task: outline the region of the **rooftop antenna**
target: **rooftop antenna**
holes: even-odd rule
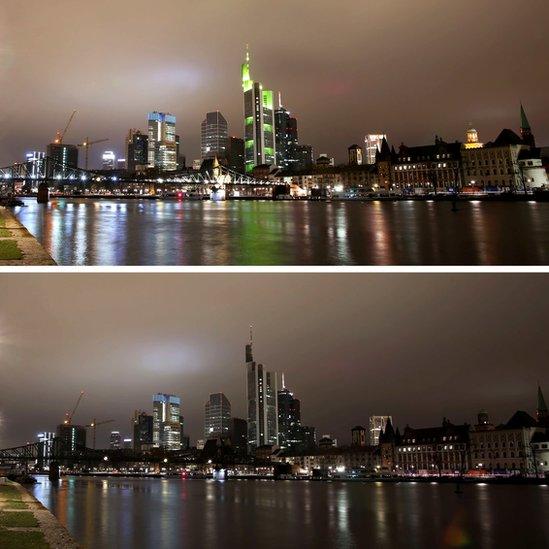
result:
[[[282,102],[281,93],[279,90],[278,95],[279,108],[282,108],[283,107]]]
[[[250,346],[254,345],[253,344],[253,326],[251,323],[250,328],[250,333],[249,331],[250,339]]]
[[[282,388],[284,389],[286,388],[285,383],[285,375],[286,374],[282,373]]]

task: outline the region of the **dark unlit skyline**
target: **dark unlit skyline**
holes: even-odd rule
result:
[[[386,131],[392,144],[427,144],[438,134],[450,141],[463,138],[468,123],[475,124],[483,141],[493,140],[503,127],[518,129],[520,100],[524,103],[539,144],[549,144],[549,113],[546,107],[549,74],[545,33],[549,10],[546,0],[530,0],[526,5],[510,0],[485,0],[478,2],[402,1],[392,0],[299,2],[284,0],[275,3],[253,0],[213,0],[209,2],[160,0],[152,4],[143,0],[99,0],[7,1],[0,6],[0,80],[3,107],[0,111],[0,166],[22,159],[27,150],[44,150],[75,108],[79,111],[65,141],[75,143],[89,139],[111,139],[94,149],[91,160],[96,167],[101,152],[109,148],[124,157],[124,139],[130,126],[145,129],[148,110],[173,111],[188,161],[199,156],[200,123],[207,111],[219,109],[227,116],[231,134],[242,136],[242,99],[239,73],[246,42],[252,50],[252,77],[283,95],[285,105],[298,117],[301,142],[312,144],[316,154],[326,152],[343,162],[348,144],[361,143],[365,133]]]
[[[153,392],[165,392],[180,395],[188,434],[193,442],[203,434],[203,405],[211,392],[224,392],[231,401],[234,416],[245,416],[245,373],[244,352],[250,321],[254,324],[255,358],[272,370],[285,373],[286,385],[301,399],[303,423],[315,426],[319,436],[329,432],[345,444],[354,425],[366,423],[369,414],[390,414],[401,429],[408,423],[415,427],[438,425],[445,415],[455,422],[473,422],[479,409],[486,409],[496,423],[506,421],[517,408],[535,413],[537,380],[549,392],[546,359],[549,353],[549,341],[545,334],[549,309],[549,281],[545,275],[395,274],[74,274],[0,274],[3,293],[0,324],[0,448],[32,441],[41,430],[54,430],[83,388],[87,392],[73,421],[77,424],[114,418],[97,436],[104,445],[111,429],[130,435],[130,418],[137,407],[151,411]]]

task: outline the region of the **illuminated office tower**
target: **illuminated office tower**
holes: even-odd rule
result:
[[[277,166],[287,169],[295,167],[298,162],[297,154],[298,140],[297,118],[291,116],[290,112],[282,105],[281,97],[279,93],[279,106],[275,111],[275,139]]]
[[[102,169],[105,170],[112,170],[116,169],[116,156],[114,152],[112,151],[104,151],[102,155]]]
[[[388,421],[392,421],[392,416],[374,416],[369,417],[368,435],[368,439],[369,444],[373,446],[377,446],[379,442],[379,437],[381,432],[384,431]]]
[[[204,438],[206,439],[229,436],[231,423],[231,406],[229,401],[223,393],[211,394],[205,406]]]
[[[163,171],[173,171],[177,170],[177,156],[176,133],[176,117],[168,113],[161,113],[156,111],[148,114],[148,166]]]
[[[172,395],[159,393],[153,396],[153,447],[168,450],[179,450],[181,445],[181,415],[180,411],[181,407],[181,401],[179,397]]]
[[[46,153],[37,151],[33,151],[26,154],[27,170],[30,172],[31,178],[37,178],[42,176],[44,172],[44,164]]]
[[[386,139],[386,135],[382,134],[368,134],[365,138],[365,155],[367,164],[375,164],[376,160],[376,155],[378,151],[381,151],[381,145],[384,139]]]
[[[276,373],[267,371],[263,365],[255,362],[253,356],[252,334],[250,330],[250,341],[245,350],[246,361],[247,387],[248,445],[252,449],[264,445],[278,445],[278,414],[277,395],[278,389]]]
[[[228,126],[226,118],[218,111],[207,113],[201,125],[201,159],[212,158],[225,159],[227,155],[228,135]]]
[[[110,436],[110,441],[109,445],[111,450],[118,450],[122,448],[122,440],[123,440],[122,436],[119,431],[111,431]]]
[[[247,49],[245,62],[242,66],[242,83],[244,95],[244,105],[245,127],[244,133],[245,141],[245,164],[246,172],[251,172],[255,166],[264,164],[275,165],[276,161],[274,106],[273,90],[264,89],[261,83],[252,81],[250,71],[250,55]]]
[[[130,129],[129,132],[126,143],[126,167],[129,172],[143,171],[147,168],[148,162],[148,136],[137,129]]]

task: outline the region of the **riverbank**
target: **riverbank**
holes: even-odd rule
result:
[[[45,508],[38,500],[24,489],[20,484],[0,478],[0,548],[9,549],[77,549],[78,545],[50,511]]]
[[[52,266],[56,264],[52,257],[38,241],[14,216],[7,208],[0,206],[0,266]]]
[[[355,202],[370,202],[374,201],[389,202],[414,201],[418,202],[429,201],[452,202],[469,202],[473,201],[492,202],[545,202],[549,201],[549,190],[537,193],[526,194],[500,193],[486,193],[482,194],[464,193],[456,195],[450,194],[395,195],[387,196],[380,195],[348,197],[343,195],[328,197],[316,197],[259,196],[227,196],[223,201],[269,201],[282,202],[307,201],[316,202],[320,201]],[[121,199],[140,200],[196,202],[207,201],[211,198],[205,194],[203,198],[192,197],[188,198],[175,195],[157,195],[111,194],[82,194],[61,193],[50,195],[50,201],[58,199],[71,199],[116,200]],[[37,199],[35,194],[18,194],[18,198],[30,198]]]

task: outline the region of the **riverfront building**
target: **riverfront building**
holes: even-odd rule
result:
[[[226,396],[222,393],[210,394],[209,399],[205,404],[204,437],[206,440],[211,438],[226,437],[230,435],[231,419],[231,405]]]
[[[381,145],[383,141],[387,136],[384,134],[369,134],[365,136],[365,145],[364,149],[365,153],[365,159],[367,164],[374,165],[376,162],[376,158],[378,153],[381,149]]]
[[[263,364],[257,364],[253,357],[253,349],[252,334],[250,331],[250,341],[245,350],[248,423],[248,444],[251,450],[262,446],[278,444],[278,412],[277,395],[278,389],[277,374],[266,370]]]
[[[139,451],[147,451],[151,449],[153,445],[153,416],[143,411],[137,410],[134,412],[133,427],[133,440],[134,450]]]
[[[181,445],[181,401],[179,397],[173,395],[158,393],[153,396],[153,447],[168,450],[179,450]]]
[[[160,171],[173,171],[177,170],[177,155],[176,132],[175,128],[176,124],[176,117],[169,113],[156,112],[148,113],[148,167],[157,169]]]
[[[224,159],[227,157],[228,140],[228,125],[226,120],[222,114],[218,111],[208,112],[201,125],[201,159],[213,158]]]
[[[63,143],[50,143],[47,147],[47,156],[58,164],[64,167],[58,167],[55,174],[64,177],[68,176],[68,172],[65,168],[78,168],[78,155],[79,155],[77,146]]]
[[[250,69],[250,54],[247,50],[245,61],[242,66],[241,74],[244,97],[244,112],[245,168],[246,172],[250,173],[256,165],[276,165],[276,158],[274,104],[273,91],[263,88],[263,84],[252,80]]]
[[[69,448],[73,451],[78,448],[86,447],[86,442],[87,433],[85,428],[86,427],[64,423],[57,426],[57,436],[62,442],[65,448]]]

